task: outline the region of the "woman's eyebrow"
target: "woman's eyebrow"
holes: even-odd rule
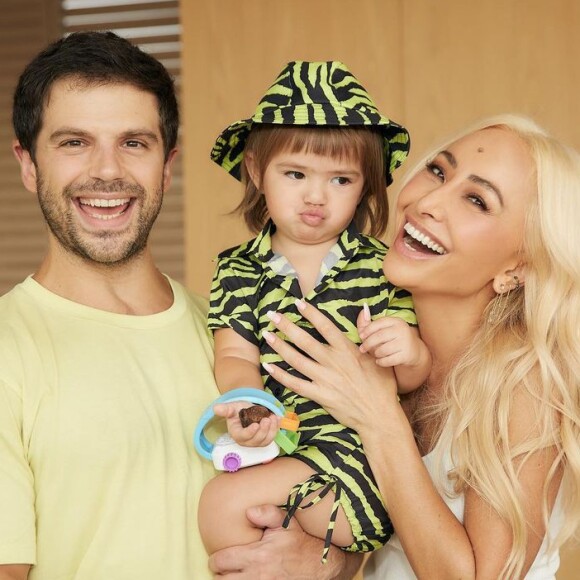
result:
[[[444,156],[453,169],[457,168],[457,161],[453,154],[450,151],[444,150],[439,153]]]
[[[496,195],[498,199],[501,206],[504,207],[504,201],[503,196],[499,188],[494,184],[490,181],[479,176],[475,175],[470,175],[468,179],[472,182],[483,187],[492,193]],[[457,168],[457,161],[455,157],[451,152],[447,150],[440,151],[440,153],[454,169]]]

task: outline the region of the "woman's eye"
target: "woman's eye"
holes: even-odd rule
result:
[[[346,177],[342,176],[337,176],[332,179],[331,182],[335,184],[342,185],[346,185],[350,183],[351,183],[350,179]]]
[[[439,166],[432,162],[426,165],[428,171],[438,178],[442,180],[444,180],[445,175],[444,174],[443,170]]]
[[[488,211],[488,207],[483,198],[476,194],[469,194],[468,196],[467,194],[467,199],[474,205],[478,207],[483,211],[487,212]]]

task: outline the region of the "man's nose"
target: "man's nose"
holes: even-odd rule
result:
[[[109,145],[100,145],[95,148],[91,155],[89,174],[90,177],[104,181],[111,181],[124,177],[124,172],[123,165],[120,158],[121,152],[119,152],[115,146]]]

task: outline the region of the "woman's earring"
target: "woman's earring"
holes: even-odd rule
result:
[[[488,319],[489,323],[496,323],[503,317],[508,301],[509,296],[511,292],[519,290],[521,287],[520,281],[517,275],[513,275],[512,280],[509,284],[506,291],[506,284],[500,284],[500,292],[493,300],[493,304],[489,312]]]
[[[507,302],[507,297],[510,292],[510,288],[506,291],[505,284],[500,284],[500,292],[493,300],[493,304],[489,312],[488,319],[489,323],[495,323],[500,320],[504,313]]]

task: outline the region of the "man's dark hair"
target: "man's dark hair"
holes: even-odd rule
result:
[[[13,125],[16,136],[24,150],[28,151],[34,160],[37,138],[42,126],[44,108],[54,82],[66,78],[70,78],[88,86],[115,83],[128,84],[156,96],[159,106],[160,126],[166,159],[176,143],[179,121],[178,109],[173,80],[163,65],[153,57],[112,32],[92,32],[76,32],[51,44],[30,62],[20,77],[13,99]]]

